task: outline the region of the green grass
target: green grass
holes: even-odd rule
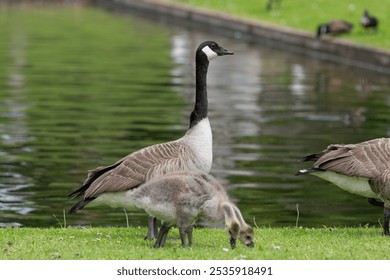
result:
[[[297,228],[255,228],[255,248],[247,248],[238,242],[236,250],[230,249],[226,234],[223,229],[194,229],[194,243],[192,247],[185,249],[181,247],[177,229],[172,230],[169,236],[165,247],[158,249],[150,248],[153,242],[142,239],[147,228],[119,228],[109,227],[102,228],[0,228],[0,259],[9,260],[49,260],[53,259],[72,260],[86,259],[119,260],[131,259],[138,260],[184,259],[189,260],[195,259],[226,260],[240,259],[295,260],[323,260],[330,259],[334,260],[349,259],[355,260],[378,259],[389,259],[390,238],[381,236],[381,228],[323,228],[319,229]]]
[[[337,0],[314,0],[308,1],[304,0],[282,1],[281,8],[270,11],[266,9],[267,0],[185,0],[168,0],[171,2],[179,2],[199,7],[203,7],[215,10],[223,11],[231,14],[247,18],[255,19],[274,24],[293,28],[303,30],[314,33],[318,24],[326,22],[333,19],[343,19],[352,22],[355,26],[351,33],[341,37],[353,42],[385,49],[390,49],[390,19],[388,16],[390,13],[390,1],[374,0],[368,2],[364,0],[341,1]],[[358,23],[364,9],[367,9],[380,20],[378,33],[364,31]]]

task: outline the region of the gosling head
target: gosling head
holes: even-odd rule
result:
[[[230,226],[226,225],[226,230],[228,234],[230,241],[230,245],[233,250],[236,246],[236,240],[239,239],[245,246],[253,248],[254,246],[254,240],[253,242],[254,236],[253,230],[250,226],[246,225],[243,227],[240,226],[239,223],[234,222],[229,225]]]
[[[217,57],[218,56],[229,55],[233,55],[234,53],[228,51],[221,46],[216,43],[217,42],[211,41],[205,41],[199,45],[198,50],[204,53],[209,61]]]

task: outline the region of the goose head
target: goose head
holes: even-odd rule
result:
[[[213,41],[206,41],[202,43],[198,46],[197,53],[202,53],[206,56],[209,61],[217,57],[217,56],[232,55],[235,53],[231,52],[230,52],[224,48]]]
[[[316,36],[318,38],[320,38],[322,34],[325,34],[330,32],[329,25],[327,24],[321,24],[317,27],[317,31]]]

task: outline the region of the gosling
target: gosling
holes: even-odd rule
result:
[[[143,209],[150,215],[162,221],[162,225],[159,232],[154,246],[155,248],[164,247],[167,236],[169,231],[172,226],[177,225],[180,235],[182,247],[192,246],[192,233],[194,224],[199,220],[203,220],[213,222],[225,221],[225,228],[229,238],[231,249],[235,248],[237,238],[248,247],[254,247],[254,235],[253,230],[244,220],[240,211],[230,200],[224,188],[213,176],[204,173],[176,172],[151,180],[137,187],[124,192],[108,193],[102,194],[88,205],[94,206],[102,204],[116,207],[131,208],[135,207]],[[83,199],[76,204],[83,205]]]

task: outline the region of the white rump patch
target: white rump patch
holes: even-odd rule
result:
[[[217,57],[218,55],[217,53],[212,50],[209,46],[205,46],[202,50],[206,55],[207,56],[209,61]]]
[[[342,189],[351,193],[365,197],[374,198],[379,198],[377,194],[373,192],[368,182],[368,178],[362,177],[352,177],[337,173],[329,171],[320,171],[311,173],[310,174],[317,176],[332,183],[336,185]]]

